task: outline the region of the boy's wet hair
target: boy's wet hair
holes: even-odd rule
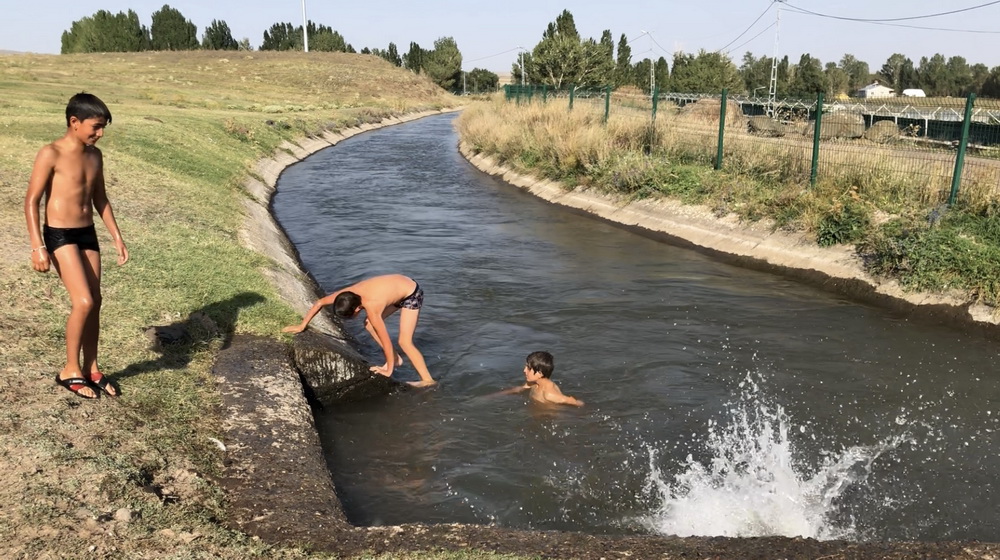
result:
[[[537,351],[527,355],[526,364],[529,369],[541,374],[545,378],[550,378],[554,370],[554,358],[550,353],[543,351]]]
[[[105,103],[96,96],[92,94],[82,92],[73,96],[69,101],[66,108],[66,118],[67,126],[69,126],[71,117],[75,117],[81,121],[91,118],[103,117],[109,125],[112,120],[112,115]]]
[[[340,317],[347,318],[353,317],[357,308],[361,305],[361,297],[352,292],[346,291],[341,293],[335,298],[333,306],[335,314]]]

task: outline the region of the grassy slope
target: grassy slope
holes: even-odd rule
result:
[[[195,311],[206,313],[223,332],[271,334],[298,317],[278,299],[260,271],[265,259],[240,247],[235,236],[241,220],[240,185],[254,161],[272,153],[281,141],[413,111],[451,106],[456,100],[424,79],[369,56],[328,53],[277,53],[195,52],[55,56],[25,55],[0,56],[0,246],[8,256],[0,265],[0,288],[9,294],[0,313],[0,368],[8,382],[0,390],[0,557],[67,558],[91,548],[93,557],[252,558],[314,558],[304,551],[272,548],[217,526],[225,513],[224,498],[211,479],[221,466],[221,456],[209,438],[219,433],[210,368],[220,340],[209,327],[193,330],[194,340],[161,354],[149,350],[144,328],[185,320]],[[104,151],[109,194],[133,260],[121,269],[106,257],[101,368],[117,375],[125,394],[120,400],[82,401],[55,387],[51,378],[64,362],[63,327],[69,303],[56,275],[32,272],[22,210],[24,193],[35,152],[65,132],[65,100],[78,91],[94,92],[110,106],[114,120],[99,145]],[[100,223],[97,228],[106,251],[114,251]],[[113,519],[123,507],[133,514],[130,522]]]

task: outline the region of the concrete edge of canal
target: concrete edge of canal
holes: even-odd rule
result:
[[[348,522],[322,450],[302,375],[295,369],[290,346],[277,339],[237,335],[217,358],[214,368],[222,401],[222,420],[227,448],[222,483],[230,503],[225,524],[272,544],[287,544],[346,557],[367,552],[377,554],[397,552],[473,549],[548,558],[610,559],[615,558],[814,558],[847,559],[932,557],[946,559],[980,559],[1000,557],[1000,545],[974,542],[902,543],[855,543],[779,537],[755,538],[688,538],[645,536],[601,536],[559,531],[524,531],[477,525],[445,524],[355,527]],[[478,168],[553,202],[628,226],[663,235],[669,240],[734,258],[754,267],[812,271],[804,279],[871,286],[870,291],[893,301],[901,299],[911,306],[928,305],[941,308],[952,319],[963,315],[994,318],[993,310],[978,310],[946,298],[899,296],[865,278],[847,250],[819,248],[793,236],[745,228],[732,221],[711,219],[699,210],[665,202],[621,204],[592,193],[568,191],[556,184],[518,175],[463,147],[461,152]],[[321,292],[318,285],[300,264],[296,250],[269,211],[278,176],[288,166],[355,134],[446,112],[430,111],[284,144],[274,157],[257,162],[257,176],[246,181],[245,220],[239,234],[241,244],[270,258],[274,265],[264,271],[285,301],[303,314]],[[335,322],[320,314],[310,328],[350,344],[349,337]]]
[[[777,230],[767,223],[745,223],[733,214],[718,218],[708,207],[685,205],[673,200],[659,199],[628,200],[581,188],[570,189],[560,183],[523,174],[500,164],[492,157],[476,153],[468,145],[460,144],[459,151],[476,168],[547,201],[623,226],[645,236],[662,239],[677,245],[689,247],[738,265],[792,277],[855,300],[934,319],[939,319],[958,326],[979,327],[1000,333],[1000,310],[950,294],[936,294],[904,291],[897,282],[880,280],[867,274],[852,246],[821,247],[803,234]]]

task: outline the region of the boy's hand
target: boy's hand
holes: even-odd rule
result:
[[[115,242],[116,249],[118,253],[118,260],[117,264],[120,266],[125,264],[129,258],[129,254],[124,242],[120,241]]]
[[[282,332],[295,333],[300,333],[306,329],[300,325],[293,325],[282,328]]]
[[[32,252],[31,259],[34,270],[41,272],[47,272],[50,267],[50,259],[46,248],[42,248]]]

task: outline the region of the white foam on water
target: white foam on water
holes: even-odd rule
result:
[[[893,436],[873,445],[850,447],[838,453],[826,453],[818,466],[809,473],[807,468],[796,464],[794,441],[790,433],[808,437],[805,426],[797,428],[781,406],[770,406],[762,400],[758,385],[749,377],[740,385],[742,393],[738,401],[727,405],[728,423],[710,422],[707,433],[707,460],[699,461],[689,455],[673,479],[658,466],[657,450],[649,449],[650,474],[647,480],[648,491],[659,505],[640,522],[650,531],[663,535],[748,537],[765,536],[809,537],[823,540],[836,539],[854,540],[857,536],[853,521],[837,513],[837,501],[851,485],[863,484],[878,456],[908,440],[906,435]]]

